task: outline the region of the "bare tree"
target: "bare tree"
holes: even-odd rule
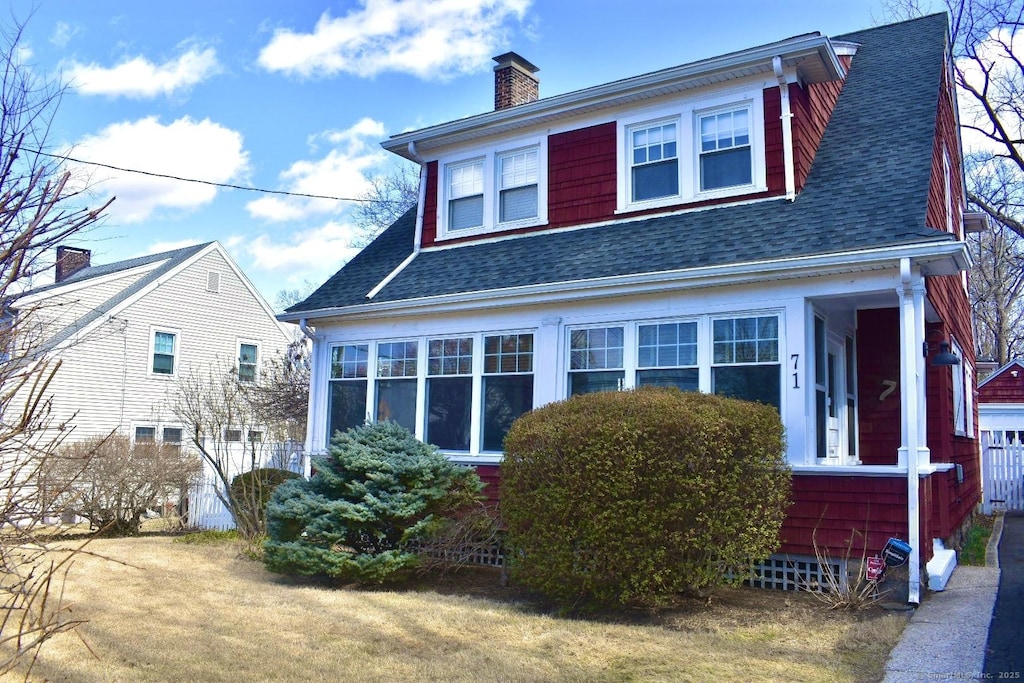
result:
[[[284,356],[264,363],[253,381],[240,381],[237,368],[214,364],[202,371],[194,371],[181,379],[171,400],[171,409],[188,433],[189,444],[199,454],[214,482],[214,493],[230,514],[237,530],[247,540],[259,539],[265,532],[265,516],[257,501],[261,500],[262,479],[238,477],[243,473],[263,468],[286,469],[293,465],[288,460],[289,454],[301,448],[306,422],[305,406],[308,399],[308,362],[304,345],[296,342]]]
[[[279,290],[275,296],[274,304],[275,308],[278,312],[283,311],[291,306],[301,302],[307,298],[318,287],[317,283],[305,279],[301,287],[290,289],[285,289]]]
[[[48,152],[48,134],[63,92],[60,84],[40,79],[35,71],[20,61],[23,24],[15,23],[0,27],[0,411],[0,588],[0,675],[27,660],[29,669],[43,643],[56,634],[74,628],[80,621],[71,619],[61,597],[61,584],[74,552],[53,552],[50,519],[61,511],[45,508],[39,494],[38,476],[69,433],[71,424],[53,422],[48,388],[61,363],[48,356],[40,322],[47,314],[40,306],[19,305],[18,299],[31,285],[34,278],[50,266],[45,256],[98,221],[109,203],[92,210],[77,203],[81,196],[72,186],[70,174],[62,170],[60,159]]]
[[[371,188],[361,196],[353,211],[353,216],[359,232],[352,245],[365,248],[377,235],[400,217],[417,202],[419,189],[419,175],[416,166],[402,165],[390,174],[370,178]]]
[[[149,510],[168,502],[177,503],[201,472],[201,464],[196,457],[176,444],[133,442],[127,437],[115,434],[70,444],[64,447],[58,457],[47,459],[43,481],[58,492],[53,502],[62,510],[87,519],[99,533],[107,535],[131,535],[139,532],[143,515]]]

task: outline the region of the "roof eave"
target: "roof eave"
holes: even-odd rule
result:
[[[384,149],[414,161],[408,146],[413,143],[417,154],[452,143],[576,115],[584,111],[592,111],[620,105],[641,93],[656,92],[666,94],[706,85],[710,78],[718,82],[762,72],[772,73],[772,58],[780,56],[786,68],[796,68],[806,82],[839,80],[845,77],[845,69],[828,37],[813,34],[793,38],[747,50],[629,78],[429,127],[396,135],[381,143]]]
[[[279,314],[278,319],[287,322],[309,321],[350,316],[360,316],[412,312],[428,309],[435,314],[447,309],[463,309],[475,306],[493,306],[501,300],[540,302],[564,298],[568,295],[575,299],[658,290],[671,283],[699,287],[716,286],[844,272],[851,272],[896,265],[901,258],[909,258],[930,276],[954,274],[966,269],[970,263],[966,243],[949,240],[938,242],[922,243],[848,252],[714,266],[700,268],[625,275],[556,283],[541,283],[524,286],[319,309]]]

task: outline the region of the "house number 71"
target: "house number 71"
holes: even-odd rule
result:
[[[793,387],[795,389],[799,389],[799,380],[798,382],[799,374],[798,370],[799,358],[799,354],[791,354],[791,359],[793,363],[793,378],[794,382]]]

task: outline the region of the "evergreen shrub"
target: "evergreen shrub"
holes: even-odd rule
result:
[[[635,391],[593,393],[542,407],[516,420],[506,437],[500,489],[501,513],[507,527],[506,550],[512,579],[543,592],[569,610],[632,605],[655,607],[668,603],[677,593],[709,589],[727,582],[728,572],[747,572],[751,561],[765,558],[779,547],[779,532],[788,504],[791,481],[785,458],[783,428],[775,407],[674,389],[643,389]]]
[[[474,470],[450,463],[435,447],[422,442],[398,424],[385,421],[351,429],[334,437],[327,456],[314,459],[315,475],[309,480],[287,481],[275,490],[268,505],[268,539],[264,545],[264,562],[269,570],[279,573],[329,577],[344,581],[378,583],[397,578],[420,563],[420,557],[406,546],[407,542],[426,539],[439,524],[478,502],[483,485]]]
[[[281,468],[257,468],[235,476],[232,480],[230,487],[231,498],[235,504],[235,518],[241,517],[241,526],[254,531],[256,535],[263,534],[266,528],[265,517],[267,504],[274,490],[285,481],[303,478],[298,474]]]

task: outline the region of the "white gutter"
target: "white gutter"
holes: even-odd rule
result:
[[[782,56],[773,56],[772,61],[773,70],[778,81],[781,101],[781,116],[783,140],[786,200],[794,201],[796,195],[795,184],[794,157],[792,127],[792,120],[793,116],[791,108],[788,83],[783,68]]]
[[[608,295],[608,290],[615,289],[617,293],[629,294],[660,290],[668,284],[683,284],[701,280],[696,286],[714,286],[764,280],[773,276],[777,278],[824,275],[831,271],[848,272],[852,269],[859,270],[890,268],[901,258],[910,258],[921,264],[931,260],[953,260],[959,269],[966,269],[966,243],[950,241],[927,245],[915,245],[815,256],[754,262],[573,281],[556,282],[418,298],[398,301],[327,308],[302,312],[303,318],[316,319],[365,313],[378,315],[386,312],[413,311],[424,308],[440,313],[445,307],[454,308],[475,305],[491,307],[497,300],[532,298],[538,302],[560,300],[572,294],[576,299]]]
[[[372,299],[414,260],[421,250],[422,231],[424,214],[424,207],[426,195],[427,173],[427,165],[424,159],[417,153],[415,140],[408,143],[408,156],[420,164],[420,171],[413,251],[390,273],[366,295],[366,299]]]
[[[316,338],[314,333],[310,329],[307,324],[307,319],[304,317],[299,319],[298,326],[301,332],[311,341],[315,341]]]
[[[907,502],[908,542],[912,549],[908,561],[908,603],[919,604],[921,595],[921,578],[920,555],[921,550],[919,497],[920,493],[919,471],[922,452],[927,450],[926,443],[922,441],[920,418],[923,406],[923,360],[922,356],[924,283],[920,277],[913,274],[910,258],[901,258],[900,263],[900,283],[898,287],[900,323],[901,446],[899,450],[899,465],[907,465]]]
[[[582,108],[602,108],[615,105],[623,99],[654,88],[673,90],[681,90],[706,84],[707,77],[752,68],[760,64],[767,72],[767,65],[775,55],[781,55],[786,62],[814,57],[819,59],[828,79],[841,79],[846,73],[828,37],[808,34],[745,50],[542,99],[532,102],[396,135],[382,143],[383,148],[405,157],[409,141],[419,142],[421,150],[445,144],[445,138],[481,132],[493,126],[523,125],[536,121],[537,117],[551,118],[575,114]]]

